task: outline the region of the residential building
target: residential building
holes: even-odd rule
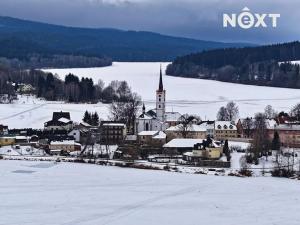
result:
[[[164,151],[165,153],[169,153],[171,152],[175,153],[182,154],[189,151],[191,152],[194,148],[195,144],[200,143],[202,143],[204,139],[197,139],[179,138],[175,138],[177,139],[172,139],[172,140],[163,145]]]
[[[205,139],[207,136],[207,130],[203,126],[194,124],[189,125],[185,127],[181,124],[178,125],[174,126],[172,126],[165,130],[166,136],[167,134],[167,139],[168,141],[173,139],[176,138],[184,138],[201,139]]]
[[[143,145],[147,145],[157,147],[162,147],[166,142],[166,135],[164,132],[160,131],[143,131],[138,134],[138,143]]]
[[[63,152],[69,153],[70,152],[77,151],[81,151],[81,145],[73,140],[65,140],[61,141],[51,141],[49,146],[50,152],[54,153]]]
[[[0,147],[3,146],[5,146],[14,145],[16,140],[15,136],[0,136]]]
[[[272,140],[274,136],[274,132],[278,132],[280,139],[281,142],[283,146],[288,147],[296,148],[300,148],[300,124],[294,124],[288,123],[290,124],[281,124],[277,125],[272,129],[268,129],[268,134],[270,141]]]
[[[217,140],[222,140],[233,139],[238,137],[237,131],[237,127],[236,126],[233,122],[229,121],[215,121],[214,128],[214,138]]]
[[[124,141],[125,140],[127,131],[126,126],[124,123],[120,123],[111,121],[101,121],[100,129],[101,133],[101,138],[100,142],[104,144],[118,144]]]
[[[51,120],[45,123],[44,126],[45,130],[53,130],[51,131],[60,130],[66,130],[68,131],[73,129],[73,122],[70,118],[70,113],[68,112],[64,112],[60,111],[62,112],[54,112]]]
[[[8,126],[7,126],[0,124],[0,135],[8,135]]]

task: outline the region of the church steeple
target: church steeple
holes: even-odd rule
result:
[[[142,108],[143,114],[145,114],[146,108],[145,109],[145,104],[143,102],[143,107]]]
[[[160,64],[160,74],[159,83],[159,87],[158,91],[162,92],[163,91],[163,87],[162,74],[162,69]]]
[[[166,91],[164,90],[162,78],[162,70],[160,65],[160,72],[159,83],[159,87],[157,91],[156,92],[156,113],[157,119],[161,120],[159,121],[164,121],[165,119],[165,112],[166,104],[165,100],[166,96]]]

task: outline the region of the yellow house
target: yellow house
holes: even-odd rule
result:
[[[221,147],[216,147],[210,148],[212,147],[207,147],[204,149],[194,149],[192,153],[193,158],[194,157],[197,157],[205,159],[213,160],[215,159],[219,159],[221,157],[222,149]]]
[[[16,141],[15,137],[9,137],[3,136],[5,137],[0,137],[0,146],[5,146],[14,145],[15,143],[15,139]]]

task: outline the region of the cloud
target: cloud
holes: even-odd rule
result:
[[[294,40],[298,39],[300,31],[297,25],[300,18],[298,11],[300,7],[300,1],[296,0],[289,0],[285,1],[281,0],[241,0],[239,1],[233,0],[131,0],[0,0],[0,14],[15,17],[71,26],[84,27],[109,27],[134,30],[144,30],[158,32],[165,34],[209,40],[228,41],[232,42],[236,41],[264,43],[277,42]],[[267,13],[281,13],[281,17],[277,29],[253,29],[249,30],[233,29],[224,29],[222,26],[222,13],[239,13],[245,6],[249,7],[252,12]]]

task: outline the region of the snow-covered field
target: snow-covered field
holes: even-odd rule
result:
[[[240,109],[240,117],[253,116],[255,112],[263,111],[266,105],[271,104],[277,111],[289,111],[292,106],[300,102],[300,90],[290,89],[254,86],[226,83],[215,81],[164,76],[164,85],[167,92],[167,110],[200,115],[202,119],[215,119],[218,109],[229,101],[232,100],[236,102]],[[8,105],[0,105],[0,123],[6,124],[11,128],[22,128],[26,127],[41,128],[46,121],[51,119],[52,111],[69,111],[73,120],[78,122],[81,121],[83,114],[85,110],[96,111],[99,113],[100,117],[106,119],[109,112],[109,105],[99,104],[67,104],[59,102],[46,102],[30,97],[23,97],[18,102]],[[168,63],[126,63],[115,62],[112,67],[80,69],[56,69],[46,70],[57,74],[62,78],[69,73],[73,73],[81,77],[91,77],[96,83],[100,78],[107,84],[113,80],[127,80],[132,89],[140,94],[145,102],[148,109],[154,108],[155,92],[158,86],[159,72],[160,64],[162,64],[164,72]]]
[[[253,116],[255,112],[263,111],[266,105],[271,104],[278,111],[284,110],[289,111],[293,105],[300,102],[300,90],[245,85],[226,83],[217,81],[194,79],[165,76],[163,78],[165,88],[167,92],[167,107],[169,111],[173,110],[183,113],[192,113],[199,114],[202,118],[215,119],[216,113],[221,106],[232,100],[236,102],[239,106],[241,116]],[[46,70],[57,74],[63,79],[67,73],[73,73],[81,77],[91,77],[96,83],[100,78],[107,84],[113,80],[126,80],[134,91],[138,92],[149,107],[154,108],[155,92],[158,87],[159,69],[161,64],[164,72],[168,63],[131,63],[114,62],[112,67],[80,69],[56,69]]]
[[[117,225],[135,224],[146,225],[160,224],[185,225],[205,224],[216,225],[235,225],[239,224],[248,225],[258,224],[263,225],[296,225],[300,224],[299,206],[300,202],[300,182],[294,180],[270,178],[247,178],[225,177],[143,170],[129,169],[82,164],[68,163],[38,162],[0,160],[0,225],[18,225],[22,224],[35,225],[102,225],[106,224]]]
[[[44,127],[44,123],[52,119],[52,113],[55,111],[66,111],[70,112],[72,120],[76,122],[81,122],[84,114],[85,110],[91,111],[92,112],[97,111],[101,118],[106,118],[109,110],[109,105],[100,103],[96,104],[66,104],[63,102],[51,102],[38,99],[31,96],[19,96],[19,100],[11,104],[0,104],[0,124],[8,125],[10,129],[15,128],[35,128],[39,129]]]

